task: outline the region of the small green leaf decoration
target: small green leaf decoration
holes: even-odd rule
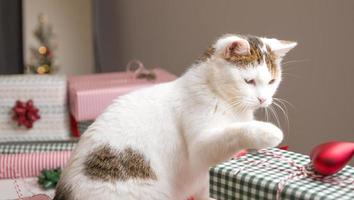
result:
[[[57,169],[49,170],[45,170],[47,169],[42,170],[40,175],[38,177],[38,182],[42,187],[42,188],[46,190],[54,188],[57,184],[60,178],[61,170],[60,168],[55,168]]]

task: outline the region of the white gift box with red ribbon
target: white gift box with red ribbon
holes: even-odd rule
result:
[[[66,76],[60,75],[0,75],[0,142],[25,141],[33,141],[64,140],[68,139],[70,136],[69,118],[67,104],[67,80]],[[31,126],[26,127],[24,122],[28,122],[31,121]],[[35,111],[36,114],[31,116],[27,114],[31,111]],[[19,107],[18,103],[23,105]],[[18,119],[22,117],[22,121]],[[32,118],[36,115],[35,119]]]

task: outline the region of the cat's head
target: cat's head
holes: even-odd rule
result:
[[[254,110],[261,107],[267,107],[272,103],[274,95],[281,81],[281,61],[289,50],[295,47],[298,43],[274,39],[253,36],[235,35],[225,35],[216,41],[214,45],[204,54],[207,58],[206,62],[213,67],[208,79],[212,85],[212,89],[221,97],[234,106],[244,110]]]

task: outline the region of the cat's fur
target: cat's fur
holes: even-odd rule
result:
[[[253,113],[257,108],[270,105],[274,94],[281,80],[280,62],[283,57],[297,43],[251,36],[235,35],[225,35],[216,41],[202,59],[193,65],[183,76],[172,82],[157,85],[147,89],[140,90],[118,98],[89,128],[82,136],[67,166],[64,170],[56,191],[55,200],[185,200],[192,195],[197,200],[209,200],[209,167],[226,160],[241,149],[273,147],[279,144],[283,137],[282,131],[273,124],[254,120]]]

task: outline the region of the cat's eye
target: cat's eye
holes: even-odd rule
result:
[[[275,79],[273,79],[269,81],[269,84],[273,84],[275,81]]]
[[[254,79],[249,79],[251,80],[244,79],[244,81],[248,84],[256,85],[256,83]]]

